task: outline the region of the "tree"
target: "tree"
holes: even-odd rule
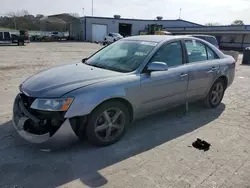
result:
[[[36,17],[36,19],[40,20],[40,19],[44,17],[45,16],[41,14],[37,14]]]
[[[244,25],[244,22],[241,20],[235,20],[234,23],[233,21],[231,25]]]
[[[13,21],[15,30],[17,28],[16,19],[16,13],[14,12],[10,12],[6,14],[8,16],[6,17],[10,17]]]
[[[75,17],[75,18],[79,18],[81,16],[77,13],[69,13],[69,15]]]

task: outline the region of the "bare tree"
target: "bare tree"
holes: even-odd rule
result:
[[[15,12],[10,12],[5,15],[11,18],[12,18],[14,24],[14,28],[17,29],[16,16],[17,16]]]
[[[31,14],[26,10],[22,10],[20,11],[19,12],[19,16],[26,16]]]
[[[36,18],[39,20],[45,16],[42,14],[38,14],[37,13]]]
[[[77,13],[69,13],[69,15],[75,17],[75,18],[79,18],[81,16]]]

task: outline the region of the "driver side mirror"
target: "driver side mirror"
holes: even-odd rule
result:
[[[147,69],[149,72],[156,71],[167,71],[168,70],[168,66],[167,63],[163,62],[153,62],[149,64],[147,68]]]
[[[88,59],[89,58],[84,58],[83,60],[82,58],[82,63],[85,63]]]

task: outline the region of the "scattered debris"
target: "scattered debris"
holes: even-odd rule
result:
[[[197,139],[196,141],[192,143],[192,146],[197,149],[207,151],[210,149],[211,144],[210,144],[207,142],[198,138]]]

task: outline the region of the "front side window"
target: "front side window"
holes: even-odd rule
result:
[[[173,42],[162,46],[155,54],[151,60],[150,62],[163,62],[167,63],[168,67],[172,67],[180,65],[182,65],[183,61],[182,56],[182,50],[180,41],[176,41],[178,42]]]
[[[3,32],[0,32],[0,40],[3,40]]]
[[[206,46],[202,43],[199,42],[195,40],[187,40],[189,41],[185,41],[185,45],[187,50],[188,60],[189,63],[203,61],[207,60]]]
[[[119,41],[117,42],[112,44],[106,47],[95,54],[87,60],[86,64],[93,66],[99,67],[105,69],[121,72],[131,72],[137,69],[139,66],[148,55],[155,47],[158,44],[154,42],[138,41]]]

